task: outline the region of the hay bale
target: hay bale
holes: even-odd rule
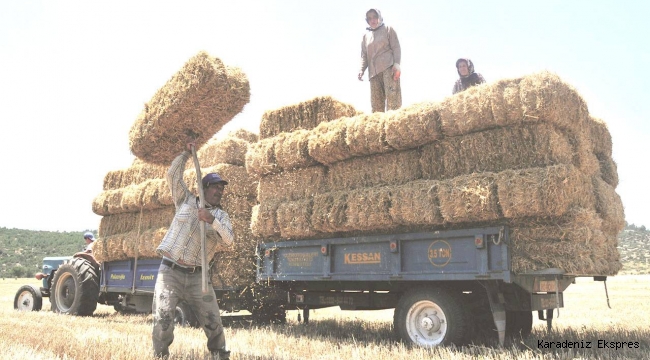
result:
[[[170,224],[175,214],[175,209],[172,205],[152,210],[144,210],[136,212],[125,213],[121,213],[103,216],[100,222],[98,233],[99,238],[109,237],[116,234],[134,231],[142,231],[146,229],[166,227]]]
[[[269,201],[261,204],[255,205],[252,210],[251,223],[250,227],[254,236],[265,238],[272,238],[280,235],[280,230],[277,219],[277,209],[281,203]]]
[[[432,180],[440,180],[446,178],[443,159],[444,157],[444,150],[440,141],[438,141],[422,146],[420,153],[420,166],[423,179]]]
[[[242,128],[243,129],[239,129],[229,132],[227,136],[229,137],[233,137],[241,139],[251,143],[257,142],[259,139],[259,135],[257,134]]]
[[[221,139],[211,139],[197,151],[197,157],[201,166],[206,167],[213,166],[221,163],[241,166],[245,166],[245,158],[249,143],[248,141],[234,137],[228,137]]]
[[[506,124],[515,124],[525,120],[519,92],[519,84],[522,78],[516,78],[512,79],[501,79],[491,85],[489,93],[491,96],[490,102],[491,102],[492,113],[495,123],[503,126]]]
[[[421,180],[407,183],[403,185],[390,187],[390,215],[394,223],[401,225],[411,226],[424,225],[442,225],[444,221],[439,209],[438,194],[438,181]]]
[[[622,231],[625,226],[625,221],[624,208],[620,197],[616,192],[614,188],[599,177],[594,177],[592,178],[595,197],[595,209],[603,220],[602,231],[608,235],[615,235]]]
[[[551,125],[546,123],[539,123],[499,128],[442,140],[438,148],[441,153],[441,159],[443,171],[441,178],[451,178],[476,172],[498,172],[510,169],[517,169],[535,167],[544,167],[559,164],[571,164],[573,160],[573,149],[566,137]],[[439,173],[440,164],[427,163],[422,166],[432,169],[422,170],[429,174]]]
[[[588,110],[585,102],[575,88],[564,82],[555,74],[545,71],[523,77],[519,82],[520,96],[524,118],[541,119],[552,122],[561,128],[578,130],[584,126],[588,116]]]
[[[226,193],[223,197],[221,203],[223,210],[227,212],[231,218],[238,217],[247,217],[249,221],[251,215],[253,206],[257,203],[255,196],[239,196],[232,193]]]
[[[496,175],[499,203],[505,218],[517,218],[533,216],[553,216],[558,217],[564,214],[573,206],[579,205],[586,208],[592,208],[594,203],[593,187],[590,179],[579,171],[572,165],[557,165],[548,167],[517,170],[508,170],[501,172]]]
[[[309,154],[309,150],[308,148],[310,132],[307,130],[297,130],[290,133],[286,133],[270,139],[277,139],[274,148],[274,154],[278,169],[290,170],[297,168],[303,168],[315,165],[318,163]]]
[[[130,150],[139,158],[153,164],[168,165],[185,147],[188,129],[198,135],[196,141],[199,148],[237,114],[250,99],[249,79],[237,68],[224,66],[221,60],[210,56],[202,51],[188,60],[184,66],[161,88],[157,92],[147,104],[134,123],[129,134]]]
[[[245,168],[246,167],[229,164],[218,164],[201,170],[202,177],[206,174],[214,172],[219,174],[224,180],[228,181],[228,184],[225,189],[225,193],[231,193],[240,196],[251,196],[256,194],[258,184],[256,179],[248,174]],[[189,190],[195,194],[197,194],[197,188],[196,169],[189,169],[184,172],[183,178],[188,187]]]
[[[605,156],[611,158],[612,154],[612,138],[607,125],[604,120],[591,116],[589,116],[587,120],[587,124],[589,132],[591,138],[592,150],[597,156]]]
[[[418,150],[406,150],[354,158],[335,163],[330,166],[327,175],[327,181],[328,187],[331,191],[350,190],[360,188],[387,185],[397,185],[404,184],[410,181],[416,180],[422,178],[422,173],[420,169],[420,155]]]
[[[276,137],[267,139],[263,139],[256,143],[251,143],[248,148],[245,158],[246,162],[246,169],[249,174],[257,176],[261,176],[276,173],[283,170],[277,164],[275,157],[275,145],[280,142],[284,134],[282,134]]]
[[[232,254],[254,254],[257,245],[260,239],[253,234],[251,228],[251,216],[247,217],[231,217],[231,221],[234,234],[235,235],[232,250]]]
[[[210,272],[211,276],[211,283],[215,288],[226,289],[240,289],[254,286],[256,282],[256,264],[254,255],[250,255],[223,253],[217,253],[213,258]]]
[[[350,150],[346,141],[346,131],[349,123],[353,122],[355,118],[339,118],[341,119],[321,123],[311,131],[311,135],[309,138],[309,155],[322,164],[331,164],[338,161],[346,159],[350,157]]]
[[[313,200],[313,204],[311,222],[312,226],[316,231],[326,233],[332,233],[342,231],[349,231],[354,229],[348,227],[347,214],[347,198],[348,192],[344,191],[332,192],[316,195]]]
[[[301,199],[301,200],[285,202],[280,204],[277,211],[277,219],[282,239],[301,239],[313,237],[319,234],[319,233],[315,231],[311,224],[311,220],[313,201],[312,199]]]
[[[445,98],[440,104],[438,109],[440,118],[440,127],[441,131],[444,136],[456,136],[466,134],[491,128],[501,125],[496,123],[493,117],[489,93],[491,89],[487,83],[482,85],[475,86],[449,97]]]
[[[361,156],[386,152],[393,150],[386,141],[385,125],[386,115],[382,112],[374,112],[376,113],[358,115],[350,121],[346,123],[347,128],[345,132],[347,148],[349,149],[349,157]]]
[[[139,184],[149,179],[160,178],[164,178],[167,172],[169,166],[165,166],[145,163],[141,160],[136,158],[130,167],[126,169],[110,171],[105,175],[103,186],[103,190],[109,190],[122,188],[131,185]]]
[[[391,198],[391,194],[388,187],[375,187],[371,188],[365,188],[354,190],[347,193],[346,200],[347,204],[346,213],[346,224],[339,231],[345,231],[346,229],[366,231],[385,231],[395,227],[390,214]]]
[[[601,230],[603,221],[600,217],[593,209],[588,209],[579,207],[575,207],[568,210],[564,215],[557,217],[536,217],[515,219],[509,222],[511,229],[510,234],[510,238],[518,242],[557,241],[566,241],[586,244],[591,243],[595,243],[599,245],[605,245],[605,236]]]
[[[357,115],[359,112],[351,105],[340,102],[329,96],[321,96],[300,103],[279,108],[279,109],[267,111],[263,114],[260,125],[260,136],[262,139],[272,137],[284,132],[291,132],[301,129],[309,130],[314,128],[322,122],[333,120],[346,116],[348,117]]]
[[[499,210],[497,194],[497,178],[495,174],[491,173],[477,173],[457,177],[439,182],[438,193],[438,198],[440,205],[440,212],[445,221],[450,223],[473,222],[489,221],[499,219],[501,215]]]
[[[619,182],[619,179],[617,171],[617,166],[613,159],[604,155],[598,158],[599,167],[599,171],[596,175],[600,176],[603,180],[613,187],[616,188]]]
[[[326,168],[323,166],[313,166],[307,168],[297,169],[290,171],[284,171],[278,174],[263,176],[259,181],[259,188],[257,196],[259,202],[264,203],[270,201],[291,201],[300,199],[309,198],[317,194],[327,192]]]
[[[391,147],[395,149],[402,150],[413,148],[432,142],[441,138],[439,107],[439,103],[429,102],[426,102],[412,105],[399,110],[386,113],[385,125],[385,142]]]

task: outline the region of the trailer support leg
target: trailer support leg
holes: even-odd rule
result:
[[[546,316],[547,328],[547,332],[549,332],[550,333],[552,329],[552,323],[554,315],[554,309],[546,309]]]
[[[488,282],[486,284],[486,288],[491,309],[494,321],[496,327],[498,332],[499,344],[504,347],[505,342],[506,320],[506,315],[505,304],[503,293],[499,290],[498,285]]]

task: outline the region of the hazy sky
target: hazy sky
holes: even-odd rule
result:
[[[395,28],[402,47],[403,106],[426,100],[439,101],[450,94],[457,75],[454,64],[458,57],[470,57],[488,82],[507,77],[517,77],[544,70],[553,72],[580,91],[592,114],[605,120],[612,134],[620,182],[617,191],[622,196],[627,222],[650,226],[647,156],[650,152],[650,132],[648,98],[650,51],[648,44],[650,5],[644,1],[394,1],[244,1],[0,1],[0,149],[2,156],[0,227],[62,231],[97,229],[100,218],[91,211],[93,199],[100,194],[106,172],[130,167],[133,157],[128,148],[128,131],[146,102],[191,57],[202,49],[229,65],[240,67],[249,77],[252,101],[221,132],[244,128],[258,133],[262,112],[328,94],[363,111],[370,112],[369,85],[366,77],[362,83],[357,80],[361,38],[366,26],[364,19],[367,8],[379,7],[386,23]]]

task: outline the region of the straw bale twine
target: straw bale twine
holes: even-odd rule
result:
[[[579,171],[572,165],[557,165],[548,167],[517,170],[508,170],[498,173],[496,177],[499,201],[503,214],[507,218],[515,218],[533,216],[561,216],[566,213],[568,209],[575,205],[580,205],[586,208],[591,208],[594,204],[593,186],[590,179]]]
[[[406,150],[354,158],[335,163],[330,166],[327,175],[328,188],[332,191],[345,190],[350,190],[358,188],[386,185],[398,185],[422,178],[422,173],[420,167],[420,155],[418,150]]]
[[[438,109],[440,118],[440,126],[442,134],[446,136],[456,136],[492,128],[498,125],[493,118],[489,93],[491,89],[487,83],[482,85],[475,86],[449,97],[445,98],[440,104]]]
[[[144,210],[140,212],[121,213],[103,216],[100,222],[98,233],[99,238],[111,236],[116,234],[147,229],[164,227],[169,226],[175,214],[175,209],[172,205],[152,210]]]
[[[495,220],[500,218],[500,210],[498,205],[497,190],[497,180],[495,174],[488,172],[465,175],[439,182],[438,193],[438,198],[440,205],[440,212],[446,222],[452,223],[469,222],[475,222]]]
[[[252,210],[251,223],[251,228],[253,235],[265,238],[272,238],[280,235],[280,230],[277,219],[277,210],[281,202],[275,201],[268,201],[268,202],[255,205]]]
[[[589,115],[587,122],[588,127],[592,145],[593,146],[592,151],[599,157],[603,155],[607,157],[612,157],[612,139],[606,123],[604,120]]]
[[[335,120],[321,123],[311,131],[311,135],[309,139],[309,155],[316,160],[324,164],[331,164],[337,161],[344,160],[350,157],[350,150],[346,141],[346,131],[349,123],[355,121],[353,118],[342,118]]]
[[[587,105],[575,88],[564,82],[555,74],[545,71],[522,77],[519,83],[521,104],[525,118],[538,119],[542,119],[550,121],[563,128],[572,129],[579,129],[584,125],[588,115]]]
[[[347,127],[345,133],[347,146],[349,150],[349,157],[360,156],[385,152],[393,149],[386,143],[385,123],[386,115],[382,112],[375,112],[370,114],[363,114],[352,118],[346,123]]]
[[[571,164],[573,157],[573,149],[566,137],[551,125],[546,123],[526,124],[520,126],[506,127],[445,139],[440,142],[440,146],[444,171],[443,178],[450,178],[471,173],[488,171],[493,172],[498,172],[509,169],[517,169],[533,167],[542,167],[559,164]],[[434,165],[426,164],[435,168],[427,172],[435,172],[440,165]]]
[[[444,222],[439,210],[438,193],[438,182],[429,180],[420,180],[407,183],[403,185],[391,187],[390,190],[391,195],[389,212],[392,219],[396,224],[411,226],[416,225],[442,225]]]
[[[263,114],[260,125],[260,138],[267,138],[275,136],[283,132],[290,132],[301,129],[307,130],[312,129],[322,122],[333,120],[346,116],[348,117],[357,115],[359,112],[351,105],[340,102],[329,96],[321,96],[300,103],[279,108],[279,109],[267,111]]]
[[[311,222],[312,226],[315,230],[320,232],[329,233],[354,230],[348,226],[347,215],[347,201],[348,191],[340,191],[316,195],[313,200],[313,204]]]
[[[302,168],[311,166],[318,163],[310,156],[308,147],[310,132],[307,130],[297,130],[290,133],[286,133],[271,139],[277,139],[274,148],[275,153],[274,155],[277,162],[277,168],[288,170],[296,168]]]
[[[385,142],[391,147],[395,149],[402,150],[413,148],[432,142],[441,138],[439,107],[439,103],[429,102],[425,102],[412,105],[399,110],[386,113],[385,124]]]
[[[278,167],[275,157],[275,147],[277,143],[279,143],[284,136],[284,134],[279,135],[279,136],[267,139],[263,139],[258,142],[250,144],[245,157],[246,163],[246,169],[248,173],[252,175],[261,176],[276,173],[282,171],[282,168]]]
[[[185,148],[188,130],[198,135],[196,141],[199,148],[237,114],[250,99],[249,81],[240,69],[224,65],[220,59],[212,57],[203,51],[188,60],[182,68],[161,88],[154,95],[137,118],[129,133],[130,148],[133,154],[149,163],[167,165]]]
[[[624,208],[620,197],[616,192],[614,188],[603,180],[597,177],[592,177],[596,203],[596,210],[603,220],[602,229],[604,233],[615,235],[622,231],[625,226],[625,221]]]
[[[246,141],[250,143],[253,143],[259,141],[259,135],[245,129],[241,128],[230,132],[228,133],[228,137],[233,137],[241,139]]]
[[[281,237],[284,239],[290,239],[294,238],[301,239],[313,237],[318,234],[311,225],[311,220],[313,201],[312,199],[301,199],[301,200],[286,202],[280,204],[277,211],[277,219],[280,229]]]
[[[346,215],[346,224],[340,231],[347,229],[358,230],[366,230],[385,231],[395,226],[390,215],[391,198],[391,194],[388,187],[374,187],[372,188],[366,188],[358,189],[348,192],[346,199],[347,204]]]
[[[291,201],[310,197],[316,194],[327,192],[327,187],[326,168],[321,165],[289,171],[284,171],[278,174],[270,175],[260,178],[257,197],[259,202],[262,203],[269,201]]]
[[[245,165],[245,158],[249,143],[248,141],[234,137],[228,137],[221,139],[211,139],[197,151],[197,157],[201,166],[206,167],[213,166],[222,163],[243,166]]]

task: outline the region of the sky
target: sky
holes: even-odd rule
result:
[[[101,217],[92,212],[92,200],[101,193],[104,177],[108,171],[129,168],[134,158],[129,149],[128,132],[147,101],[194,55],[203,49],[228,65],[240,67],[249,77],[252,100],[217,136],[242,128],[258,133],[263,112],[327,94],[364,112],[370,112],[369,80],[357,81],[361,39],[365,31],[365,12],[370,8],[380,8],[385,22],[396,30],[402,49],[401,78],[403,106],[425,101],[439,101],[450,95],[457,76],[454,62],[461,57],[469,57],[488,82],[530,74],[544,70],[551,71],[576,88],[586,101],[591,114],[606,121],[613,138],[613,159],[617,163],[620,182],[616,190],[622,199],[627,222],[650,227],[650,193],[647,186],[650,148],[649,71],[650,2],[593,0],[545,1],[468,0],[464,1],[306,1],[282,0],[192,1],[0,1],[0,165],[3,170],[0,179],[0,227],[49,231],[81,231],[98,228]]]

